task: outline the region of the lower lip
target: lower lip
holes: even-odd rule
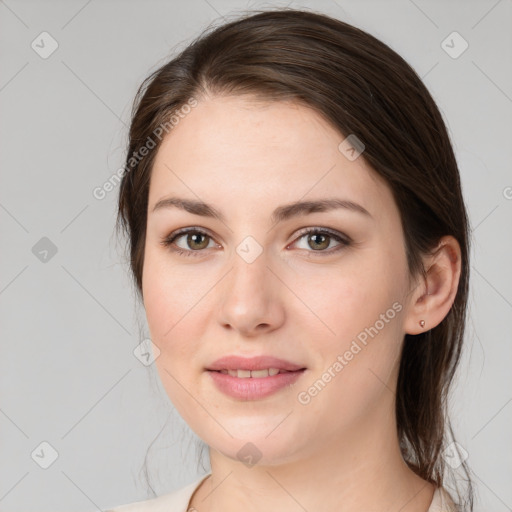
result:
[[[271,395],[283,388],[291,385],[303,374],[305,370],[281,373],[273,376],[258,378],[240,378],[214,371],[209,370],[208,372],[219,390],[225,394],[231,397],[243,400],[253,400],[262,399]]]

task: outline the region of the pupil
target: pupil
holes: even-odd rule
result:
[[[192,247],[194,244],[198,244],[200,247],[198,248],[202,248],[202,245],[204,245],[204,240],[202,244],[199,241],[198,243],[198,239],[199,239],[205,235],[195,233],[197,234],[193,234],[189,235],[189,238],[192,242]]]
[[[317,248],[323,244],[325,245],[325,242],[326,236],[321,234],[315,234],[311,237],[314,238],[314,243],[316,247]],[[320,239],[319,238],[323,239],[323,242],[318,240]]]

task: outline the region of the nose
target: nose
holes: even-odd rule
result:
[[[277,329],[284,323],[285,311],[283,300],[285,294],[282,281],[276,277],[276,270],[269,268],[269,262],[264,250],[254,261],[248,262],[237,254],[234,255],[232,267],[219,290],[220,296],[220,306],[218,310],[218,321],[226,329],[231,329],[237,331],[245,337],[254,337]]]

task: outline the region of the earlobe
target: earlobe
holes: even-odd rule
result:
[[[424,277],[420,280],[415,291],[411,296],[408,313],[404,326],[405,333],[416,335],[436,327],[444,319],[451,309],[456,296],[461,270],[461,258],[460,245],[452,235],[441,238],[438,245],[432,254],[427,255],[424,260],[424,265],[427,270]]]

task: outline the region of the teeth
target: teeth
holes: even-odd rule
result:
[[[221,370],[220,372],[224,374],[228,374],[231,376],[241,378],[262,378],[277,375],[281,370],[274,368],[270,368],[266,369],[252,371],[248,370]],[[281,372],[284,373],[284,370]]]

